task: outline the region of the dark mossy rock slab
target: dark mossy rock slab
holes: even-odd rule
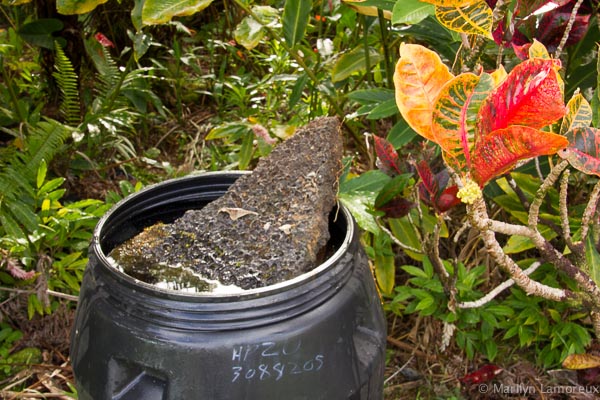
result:
[[[170,274],[180,270],[183,275],[190,275],[190,271],[225,285],[235,285],[244,289],[261,287],[285,281],[308,271],[318,264],[329,238],[329,215],[335,205],[343,151],[340,122],[336,117],[318,119],[299,129],[296,134],[276,147],[271,154],[260,161],[252,173],[241,177],[231,186],[225,195],[198,210],[190,210],[173,223],[153,225],[132,239],[113,250],[111,255],[127,273],[154,284],[152,275],[161,270]]]

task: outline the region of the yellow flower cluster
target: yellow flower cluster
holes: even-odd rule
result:
[[[458,191],[457,196],[463,203],[468,204],[473,204],[477,199],[482,197],[482,191],[477,183],[469,179],[466,183],[465,186]]]

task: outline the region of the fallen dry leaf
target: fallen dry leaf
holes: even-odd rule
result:
[[[577,370],[600,367],[600,356],[589,354],[572,354],[566,357],[562,364],[564,368],[570,369]]]
[[[258,215],[258,213],[253,211],[247,210],[241,208],[237,208],[223,207],[218,210],[218,213],[224,212],[228,214],[230,216],[231,220],[236,220],[247,215]]]

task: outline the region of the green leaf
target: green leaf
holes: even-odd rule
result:
[[[339,191],[342,193],[361,192],[379,192],[391,179],[388,175],[378,170],[372,170],[364,173],[357,177],[347,180],[341,182]],[[377,193],[372,193],[373,199]]]
[[[489,361],[493,361],[497,355],[498,353],[498,348],[494,340],[488,340],[484,342],[485,352],[487,357]]]
[[[239,154],[239,170],[246,170],[251,161],[254,148],[253,142],[254,140],[254,135],[252,131],[248,130],[242,142]]]
[[[395,99],[390,99],[378,105],[372,109],[369,113],[367,118],[371,120],[376,120],[386,118],[398,114],[399,112]]]
[[[58,188],[64,183],[65,179],[66,178],[55,178],[43,184],[41,188],[38,191],[38,196],[42,196],[53,191]]]
[[[304,89],[309,80],[309,76],[305,71],[297,78],[296,82],[293,87],[289,98],[288,105],[289,108],[293,108],[302,98]]]
[[[387,138],[386,138],[395,148],[399,148],[410,142],[417,137],[417,133],[408,125],[404,119],[400,119],[392,128],[389,132]]]
[[[423,269],[415,266],[406,265],[401,267],[401,269],[413,276],[424,278],[431,278]]]
[[[395,271],[394,254],[391,247],[391,243],[387,235],[383,234],[379,234],[375,236],[374,242],[375,260],[374,258],[375,268],[375,274],[378,285],[381,291],[385,295],[391,295],[395,286]]]
[[[288,46],[293,47],[301,41],[304,36],[312,7],[312,1],[306,0],[286,0],[282,16],[283,34],[286,42]]]
[[[143,6],[141,15],[142,19],[142,26],[156,25],[163,24],[170,22],[173,17],[184,16],[190,16],[208,7],[212,2],[212,0],[145,0]]]
[[[333,82],[341,81],[349,77],[354,73],[366,71],[368,65],[372,67],[383,60],[383,55],[374,48],[370,47],[366,50],[362,44],[349,52],[342,55],[334,66],[331,73]]]
[[[81,252],[73,252],[60,259],[60,260],[53,263],[53,267],[54,266],[58,268],[65,268],[72,264],[73,263],[79,260],[82,254]]]
[[[394,235],[394,237],[402,243],[415,249],[422,249],[421,241],[416,233],[413,225],[407,217],[399,218],[394,218],[389,220],[390,229]],[[403,251],[410,257],[418,261],[422,261],[424,257],[423,254],[405,250]]]
[[[32,319],[36,312],[40,315],[44,315],[44,311],[43,306],[36,294],[30,294],[28,300],[28,319]]]
[[[504,317],[508,317],[513,316],[514,312],[513,308],[510,307],[505,305],[496,304],[492,304],[485,307],[486,312],[488,312],[491,314]]]
[[[591,236],[592,235],[588,235],[586,242],[586,246],[585,250],[586,260],[589,267],[590,276],[595,283],[600,286],[600,255],[596,249],[594,242]]]
[[[149,35],[139,31],[135,33],[128,31],[129,36],[133,43],[135,61],[139,61],[147,51],[149,49],[152,42],[152,37]]]
[[[380,234],[380,229],[375,220],[374,216],[368,211],[372,208],[374,201],[374,192],[360,192],[352,191],[354,192],[339,193],[338,197],[341,203],[350,211],[360,228],[365,230],[374,234]]]
[[[222,139],[229,143],[233,142],[243,137],[250,132],[250,128],[246,124],[240,123],[231,123],[217,126],[210,131],[204,140],[209,140]]]
[[[18,33],[24,40],[33,45],[52,50],[55,48],[55,40],[60,39],[53,36],[54,33],[60,31],[64,28],[63,22],[58,19],[38,19],[26,24],[25,24],[19,29]]]
[[[276,21],[279,15],[277,10],[269,6],[253,6],[252,9],[253,13],[258,17],[260,21],[258,21],[251,16],[247,16],[239,23],[234,32],[234,40],[249,50],[253,49],[261,42],[265,35],[264,25],[269,25]]]
[[[93,10],[98,6],[107,2],[109,0],[57,0],[56,4],[57,10],[59,13],[64,15],[81,14],[87,13]]]
[[[435,15],[435,7],[431,4],[424,3],[420,0],[402,0],[400,1],[396,1],[392,11],[392,24],[403,24],[412,25],[417,24],[429,16]]]
[[[36,186],[39,190],[40,189],[44,182],[46,177],[47,169],[47,165],[44,159],[42,161],[39,166],[37,173]]]
[[[428,295],[428,296],[421,299],[418,303],[415,309],[417,311],[421,311],[421,315],[432,315],[436,308],[436,301],[434,297],[430,295]]]
[[[7,217],[9,213],[14,217],[14,221],[17,221],[21,227],[25,228],[28,232],[32,232],[37,229],[38,225],[38,218],[34,211],[27,204],[23,203],[11,203],[11,207],[7,212]]]
[[[380,88],[372,89],[357,90],[352,92],[348,94],[348,98],[360,104],[365,105],[375,105],[391,100],[395,100],[395,95],[394,91],[390,89]]]

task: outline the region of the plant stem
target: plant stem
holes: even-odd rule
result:
[[[503,291],[514,285],[515,281],[512,279],[508,279],[489,292],[484,296],[477,300],[459,303],[457,307],[462,309],[471,308],[477,308],[482,306],[486,304],[492,300],[497,296]],[[534,262],[530,267],[523,271],[524,274],[528,276],[532,274],[541,264],[540,262]]]
[[[497,264],[508,273],[518,286],[522,288],[526,293],[557,301],[563,301],[574,296],[571,291],[551,287],[540,283],[529,278],[523,271],[502,249],[489,225],[491,220],[488,216],[486,206],[483,197],[479,197],[473,204],[467,205],[467,212],[473,226],[479,230],[487,251]],[[524,232],[531,232],[526,226]]]
[[[583,2],[583,0],[578,0],[574,6],[572,10],[571,14],[564,33],[558,46],[555,52],[555,58],[559,58],[562,51],[567,41],[573,26],[579,9]]]
[[[388,46],[385,45],[388,41],[388,31],[386,26],[387,22],[384,16],[382,9],[378,8],[378,14],[380,31],[383,48],[384,56],[384,65],[386,72],[386,79],[388,88],[394,90],[394,83],[392,78],[393,74],[393,70]]]
[[[562,172],[569,164],[567,160],[562,160],[560,163],[554,166],[538,190],[533,200],[529,209],[528,224],[531,229],[535,229],[537,232],[537,227],[539,215],[540,208],[544,198],[549,189],[552,187]]]
[[[594,187],[590,195],[588,203],[582,217],[581,226],[581,242],[584,242],[588,234],[590,224],[595,213],[600,195],[600,180]]]

